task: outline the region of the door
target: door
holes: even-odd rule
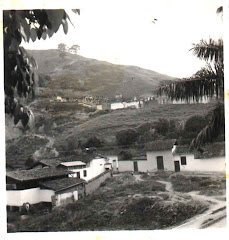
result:
[[[116,160],[113,160],[113,170],[116,171],[117,171],[117,164]]]
[[[80,172],[77,172],[77,178],[80,178]]]
[[[134,172],[138,172],[138,163],[136,162],[134,162]]]
[[[164,170],[163,156],[158,156],[157,159],[157,166],[158,170]]]
[[[175,168],[175,172],[180,172],[180,165],[179,161],[174,161]]]

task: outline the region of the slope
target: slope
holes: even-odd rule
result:
[[[131,98],[135,96],[140,96],[144,94],[152,94],[153,89],[157,87],[161,81],[166,81],[174,79],[169,76],[135,66],[119,65],[93,59],[82,57],[83,56],[68,53],[64,58],[60,58],[58,50],[29,50],[30,54],[33,55],[37,62],[39,67],[39,73],[47,74],[51,76],[51,80],[48,86],[48,88],[54,92],[57,91],[59,95],[64,95],[68,94],[77,96],[78,95],[93,95],[109,97],[113,97],[117,94],[121,94],[126,98]]]

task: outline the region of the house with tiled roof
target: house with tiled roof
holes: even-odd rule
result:
[[[175,150],[177,143],[176,139],[167,139],[165,140],[158,140],[148,143],[145,147],[146,154],[147,158],[147,170],[150,172],[161,170],[174,171],[178,168],[177,164],[173,160],[173,151]]]
[[[57,206],[63,204],[75,201],[80,198],[85,196],[85,185],[86,181],[82,179],[74,178],[69,178],[69,176],[72,172],[68,170],[59,168],[54,168],[50,167],[48,168],[34,169],[28,170],[24,170],[10,171],[6,173],[7,191],[7,206],[12,207],[19,207],[19,209],[24,206],[36,204],[43,202],[48,203],[53,206]]]
[[[178,145],[173,153],[174,157],[174,161],[178,162],[180,166],[180,171],[186,171],[207,172],[225,172],[225,145],[224,141],[219,143],[212,143],[203,147],[202,152],[198,151],[192,152],[189,150],[189,146],[180,146]]]

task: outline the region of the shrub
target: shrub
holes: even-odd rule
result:
[[[103,146],[103,143],[101,139],[96,136],[93,136],[89,138],[86,143],[86,147],[99,147]]]
[[[139,133],[134,129],[129,129],[125,130],[122,130],[117,133],[116,136],[117,141],[118,145],[127,145],[135,143],[138,139],[139,137]]]
[[[139,134],[141,134],[141,135],[149,132],[151,128],[151,123],[147,122],[148,123],[144,123],[137,126],[136,129]]]
[[[196,115],[191,117],[185,122],[184,129],[184,131],[188,133],[192,133],[196,134],[200,132],[208,123],[208,119],[200,115]]]
[[[118,154],[120,160],[127,160],[132,159],[132,155],[130,151],[126,150],[125,152],[124,150],[122,151]]]

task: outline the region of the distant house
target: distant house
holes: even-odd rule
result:
[[[169,139],[167,140],[158,140],[147,144],[145,148],[147,157],[147,167],[148,171],[166,170],[169,171],[175,171],[179,168],[178,163],[173,161],[173,152],[175,149],[177,142],[175,139]]]
[[[67,170],[62,169],[50,168],[43,168],[39,169],[23,170],[12,171],[6,172],[6,176],[7,200],[7,206],[13,206],[20,207],[24,204],[36,204],[41,202],[45,202],[52,203],[52,196],[55,195],[54,191],[50,189],[51,190],[44,189],[40,187],[40,182],[43,182],[53,180],[58,180],[64,178],[68,178],[68,176],[71,172]]]
[[[96,109],[99,110],[110,110],[111,108],[111,104],[109,103],[104,103],[96,105]]]

